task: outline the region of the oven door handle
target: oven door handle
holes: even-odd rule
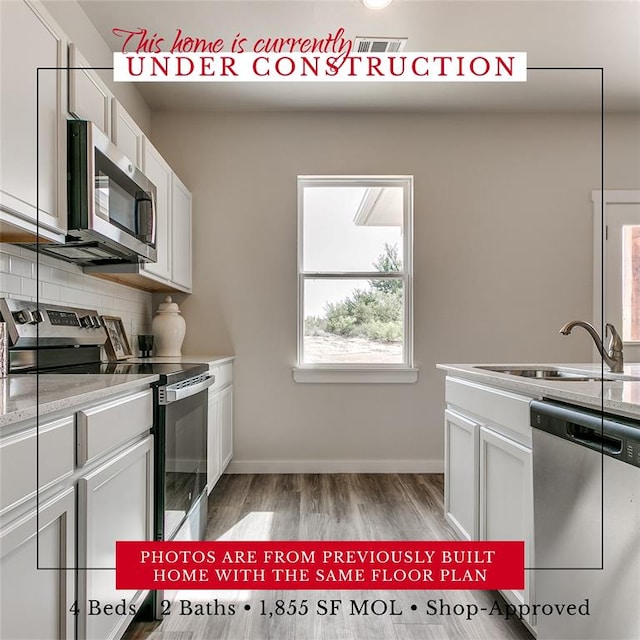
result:
[[[205,390],[213,385],[215,381],[215,376],[212,375],[199,382],[189,386],[174,388],[168,386],[164,388],[160,388],[159,399],[159,404],[165,405],[185,399],[197,394]]]

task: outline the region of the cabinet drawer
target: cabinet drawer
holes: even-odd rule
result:
[[[128,396],[118,398],[112,401],[92,408],[77,412],[77,464],[81,466],[98,456],[114,448],[139,434],[146,432],[153,426],[153,393],[150,388],[141,392]]]
[[[464,380],[447,377],[446,382],[446,403],[479,417],[482,424],[490,425],[497,431],[506,434],[520,442],[527,445],[531,444],[531,428],[529,424],[529,406],[530,398],[509,392]]]
[[[70,416],[57,421],[31,428],[0,440],[0,513],[4,512],[36,494],[36,474],[39,475],[39,489],[45,489],[65,477],[72,475],[74,467],[73,417]],[[36,472],[36,462],[39,458],[38,474]]]
[[[232,382],[232,378],[233,366],[231,362],[220,365],[212,365],[210,368],[210,374],[215,375],[215,382],[210,389],[215,390],[221,389]]]

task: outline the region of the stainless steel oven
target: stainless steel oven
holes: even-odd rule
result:
[[[183,371],[161,379],[160,385],[156,389],[156,414],[154,422],[155,472],[155,535],[157,541],[182,540],[200,540],[204,538],[207,521],[207,459],[208,389],[214,382],[215,378],[209,375],[207,365],[187,365]],[[143,611],[143,617],[163,618],[163,601],[172,600],[176,593],[157,590],[150,594],[150,608]]]
[[[157,450],[156,461],[157,485],[156,540],[170,540],[174,539],[206,489],[207,477],[207,465],[208,389],[215,379],[207,373],[206,364],[203,371],[195,372],[189,369],[183,372],[188,378],[157,387],[158,401],[155,440]],[[200,529],[206,525],[206,516],[201,523],[198,513],[194,513],[190,528],[194,528],[192,539],[201,539],[203,533]]]

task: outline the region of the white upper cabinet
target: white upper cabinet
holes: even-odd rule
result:
[[[139,168],[143,168],[144,138],[144,134],[138,125],[118,101],[114,98],[112,102],[111,110],[112,114],[112,128],[111,137],[113,142],[125,156],[127,156]]]
[[[111,102],[113,96],[96,72],[91,70],[91,66],[78,51],[74,44],[69,44],[69,78],[68,107],[69,113],[79,119],[93,122],[109,137],[111,129]]]
[[[172,216],[171,225],[172,269],[171,282],[191,292],[192,280],[192,262],[191,258],[192,238],[192,195],[177,176],[173,173],[172,190]]]
[[[192,273],[191,248],[191,194],[157,150],[149,141],[144,139],[144,173],[157,188],[156,212],[156,239],[157,261],[153,263],[145,263],[141,269],[141,274],[151,277],[159,286],[152,287],[158,290],[176,290],[191,292]]]
[[[155,186],[157,191],[156,206],[156,239],[157,261],[153,263],[145,263],[142,268],[143,273],[150,274],[166,281],[171,280],[171,253],[170,230],[170,220],[172,201],[171,194],[172,172],[171,168],[151,143],[145,140],[144,149],[144,173]]]
[[[37,233],[42,237],[59,240],[66,231],[66,123],[62,98],[66,92],[66,75],[59,68],[66,65],[66,41],[63,33],[40,4],[33,2],[17,1],[13,2],[0,2],[0,167],[0,231],[3,241],[15,241],[33,239]]]
[[[191,292],[192,274],[191,250],[192,234],[192,211],[191,194],[151,143],[146,139],[142,130],[115,98],[105,83],[37,0],[0,1],[0,242],[34,243],[37,237],[47,241],[63,242],[67,231],[67,120],[75,118],[94,122],[131,161],[145,173],[157,188],[157,209],[156,232],[157,262],[137,267],[135,273],[110,273],[105,266],[86,268],[86,272],[100,272],[102,276],[145,290]]]

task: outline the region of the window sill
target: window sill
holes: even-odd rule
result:
[[[380,383],[384,384],[393,383],[407,384],[416,382],[418,378],[418,368],[330,368],[308,367],[293,367],[293,380],[298,383]]]

